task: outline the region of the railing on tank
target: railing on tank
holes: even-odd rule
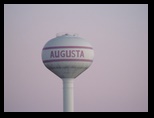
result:
[[[78,37],[78,34],[76,33],[68,33],[60,32],[62,33],[58,33],[57,32],[56,37],[63,36],[71,36]]]

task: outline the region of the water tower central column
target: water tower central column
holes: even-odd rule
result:
[[[74,102],[73,87],[73,82],[74,78],[65,78],[61,79],[63,80],[63,111],[66,112],[73,112],[74,110]]]

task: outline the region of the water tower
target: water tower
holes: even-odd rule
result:
[[[58,34],[57,37],[54,38],[48,41],[43,48],[42,53],[42,60],[45,66],[51,71],[58,76],[63,80],[63,111],[66,112],[72,112],[74,111],[73,92],[73,80],[84,71],[92,64],[94,56],[94,52],[92,47],[89,42],[88,42],[84,39],[79,37],[75,34],[69,34],[65,33],[67,34]]]

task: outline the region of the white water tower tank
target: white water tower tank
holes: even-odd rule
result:
[[[64,92],[63,91],[64,97],[64,111],[69,112],[73,111],[73,79],[77,77],[79,75],[84,71],[92,64],[94,56],[94,52],[92,47],[88,41],[74,34],[73,35],[69,34],[65,33],[67,34],[58,35],[54,38],[48,41],[43,48],[42,53],[42,60],[45,66],[51,71],[58,76],[63,80]]]

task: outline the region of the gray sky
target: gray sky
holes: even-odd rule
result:
[[[144,4],[114,5],[96,5],[98,4],[88,5],[83,4],[75,5],[58,5],[54,4],[48,5],[21,5],[23,4],[15,5],[4,4],[4,8],[4,111],[8,112],[9,111],[14,112],[14,111],[59,112],[63,111],[63,107],[62,80],[48,70],[42,63],[41,56],[42,49],[46,42],[56,36],[56,33],[63,32],[71,32],[79,34],[79,36],[88,40],[94,48],[95,55],[93,64],[83,73],[74,80],[74,96],[75,112],[121,112],[126,111],[130,112],[132,111],[137,112],[148,111],[148,5]]]

